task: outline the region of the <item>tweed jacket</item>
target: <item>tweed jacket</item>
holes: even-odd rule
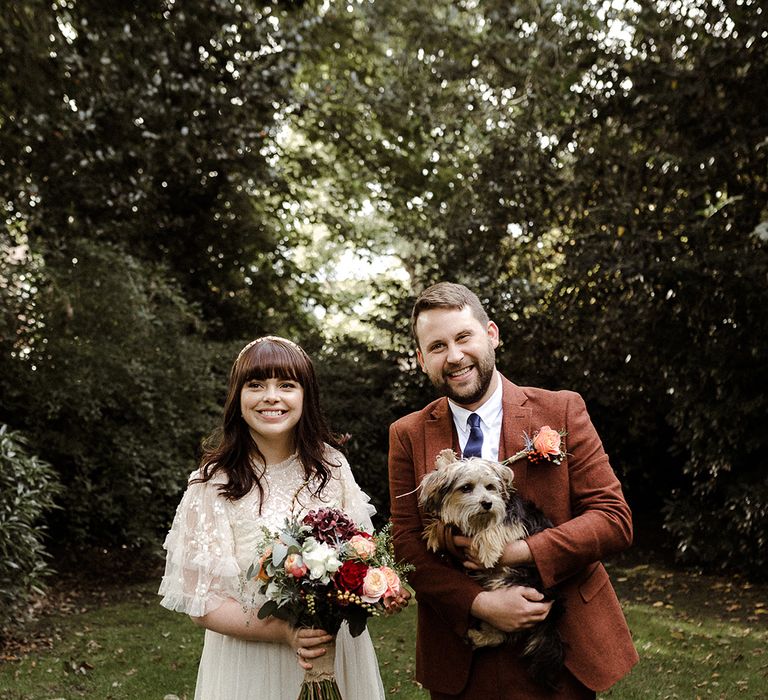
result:
[[[606,690],[628,672],[638,659],[623,613],[601,559],[628,547],[632,540],[631,512],[581,397],[577,393],[517,386],[502,377],[503,415],[499,459],[504,460],[524,447],[524,433],[530,436],[543,425],[566,431],[565,444],[566,457],[560,465],[548,463],[530,464],[523,460],[513,463],[517,491],[540,507],[555,527],[526,539],[545,587],[557,586],[566,603],[559,630],[566,646],[565,665],[586,686],[597,691]],[[470,607],[481,588],[446,555],[428,552],[423,538],[424,516],[418,506],[416,489],[427,472],[434,469],[435,457],[443,448],[458,448],[452,416],[446,397],[396,421],[390,428],[389,473],[395,556],[416,566],[409,577],[418,601],[416,678],[425,688],[447,694],[461,693],[469,678],[472,650],[464,641],[471,620]]]

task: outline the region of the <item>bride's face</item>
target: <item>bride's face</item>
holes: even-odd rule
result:
[[[282,378],[251,379],[241,388],[240,401],[241,414],[248,425],[256,444],[279,443],[292,439],[303,410],[304,390],[300,383],[292,379]]]

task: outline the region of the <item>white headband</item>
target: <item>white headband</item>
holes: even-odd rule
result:
[[[286,343],[298,349],[303,353],[304,351],[297,344],[290,340],[279,336],[270,335],[266,336],[260,337],[251,341],[242,348],[237,357],[236,362],[238,362],[244,353],[254,345],[266,341],[278,341]]]

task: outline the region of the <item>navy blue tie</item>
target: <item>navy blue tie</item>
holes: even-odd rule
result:
[[[479,415],[473,413],[469,415],[467,422],[470,427],[469,437],[463,452],[464,457],[482,457],[483,434],[480,425],[481,420]]]

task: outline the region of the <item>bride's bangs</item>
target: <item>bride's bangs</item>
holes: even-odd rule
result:
[[[243,366],[241,370],[242,384],[254,379],[260,380],[277,378],[296,381],[303,386],[306,385],[309,373],[309,364],[306,355],[296,346],[290,345],[285,342],[266,340],[256,344],[246,352],[241,360]]]

